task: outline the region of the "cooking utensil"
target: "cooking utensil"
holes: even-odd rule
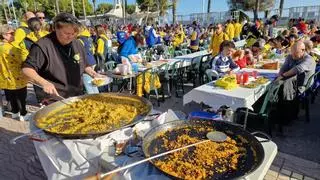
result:
[[[71,120],[66,120],[62,122],[58,122],[50,125],[45,128],[35,130],[31,132],[24,134],[23,134],[12,139],[10,141],[11,144],[16,144],[16,142],[17,140],[27,136],[32,137],[32,136],[44,131],[44,130],[52,128],[66,122],[70,121]],[[79,119],[79,123],[83,123],[84,121],[83,119]]]
[[[207,133],[207,137],[208,139],[195,143],[185,146],[175,149],[165,152],[155,155],[151,157],[147,158],[144,159],[127,165],[116,169],[103,174],[101,174],[101,178],[103,178],[105,176],[118,172],[132,167],[143,163],[149,161],[166,155],[172,153],[188,148],[201,144],[211,141],[218,142],[222,142],[226,140],[227,139],[227,135],[225,133],[216,131],[211,132]]]
[[[232,139],[239,143],[244,141],[247,143],[243,143],[242,147],[246,149],[246,156],[240,158],[238,162],[238,169],[234,171],[230,171],[223,173],[215,172],[213,176],[209,177],[211,179],[235,179],[246,176],[256,170],[260,166],[263,161],[265,155],[263,148],[261,144],[253,135],[246,131],[242,129],[242,127],[224,121],[204,120],[193,120],[183,121],[181,120],[168,122],[152,129],[144,136],[142,146],[145,157],[151,157],[157,154],[166,150],[163,146],[163,138],[158,138],[159,134],[164,134],[165,132],[169,132],[165,137],[170,137],[169,141],[174,139],[182,135],[183,131],[178,129],[185,128],[190,128],[192,133],[188,135],[193,137],[197,137],[199,139],[206,139],[206,133],[197,131],[200,127],[213,127],[214,130],[219,131],[224,133]],[[158,169],[171,178],[178,179],[180,178],[167,173],[160,168],[162,167],[156,165],[154,160],[149,161]],[[154,152],[156,148],[158,151]]]
[[[50,132],[50,130],[46,129],[44,129],[45,132],[50,134],[64,138],[92,138],[97,137],[110,132],[124,128],[132,126],[139,122],[143,120],[144,117],[148,115],[151,112],[152,108],[152,103],[144,98],[133,95],[117,93],[101,93],[99,94],[91,94],[80,96],[73,97],[62,100],[65,102],[59,101],[58,101],[47,106],[36,112],[33,119],[36,127],[43,129],[38,125],[38,121],[42,118],[45,117],[53,111],[55,111],[65,105],[65,103],[71,103],[79,100],[96,96],[104,96],[106,95],[112,97],[128,97],[128,98],[142,102],[147,107],[148,111],[144,113],[142,113],[138,115],[128,123],[126,123],[123,121],[120,122],[121,127],[116,127],[116,125],[107,129],[106,129],[102,132],[95,132],[71,134],[66,134]],[[123,103],[125,103],[125,100],[123,100]],[[59,113],[61,112],[56,112]]]
[[[70,103],[67,103],[63,101],[66,100],[66,99],[58,94],[59,95],[55,95],[55,97],[57,97],[61,99],[59,101],[67,105],[70,105]],[[33,85],[43,89],[43,87],[42,86],[35,83],[29,81],[29,83],[31,83]]]

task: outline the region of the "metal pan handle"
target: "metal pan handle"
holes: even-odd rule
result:
[[[48,139],[38,138],[39,137],[30,136],[29,139],[33,141],[41,142],[45,142],[49,140]]]
[[[268,142],[272,140],[272,138],[270,136],[263,132],[259,131],[254,131],[256,132],[252,132],[251,135],[262,135],[264,139],[265,137],[266,140],[259,141],[262,143],[265,142]]]

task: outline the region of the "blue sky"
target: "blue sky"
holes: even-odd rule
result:
[[[202,0],[178,0],[177,14],[183,14],[198,13],[202,12]],[[318,0],[285,0],[284,4],[284,8],[296,7],[301,6],[307,6],[320,5],[320,1]],[[215,12],[223,11],[227,11],[228,7],[227,0],[211,0],[211,11],[217,11]],[[98,3],[106,2],[111,3],[113,3],[113,0],[97,0]],[[280,0],[276,0],[275,10],[276,9],[278,9]],[[135,3],[135,0],[128,0],[128,3],[131,4]],[[204,0],[205,4],[205,10],[206,12],[207,5],[207,1],[209,0]]]

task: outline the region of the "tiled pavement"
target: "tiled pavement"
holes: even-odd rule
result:
[[[14,120],[6,118],[2,118],[0,121],[0,180],[39,180],[46,179],[46,176],[42,168],[34,147],[32,142],[26,138],[22,139],[16,144],[10,144],[9,141],[13,138],[24,133],[28,132],[28,122],[21,122]]]

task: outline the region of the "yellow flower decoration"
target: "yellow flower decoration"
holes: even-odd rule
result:
[[[80,54],[78,53],[76,54],[75,54],[73,58],[77,61],[81,60],[80,59]]]

